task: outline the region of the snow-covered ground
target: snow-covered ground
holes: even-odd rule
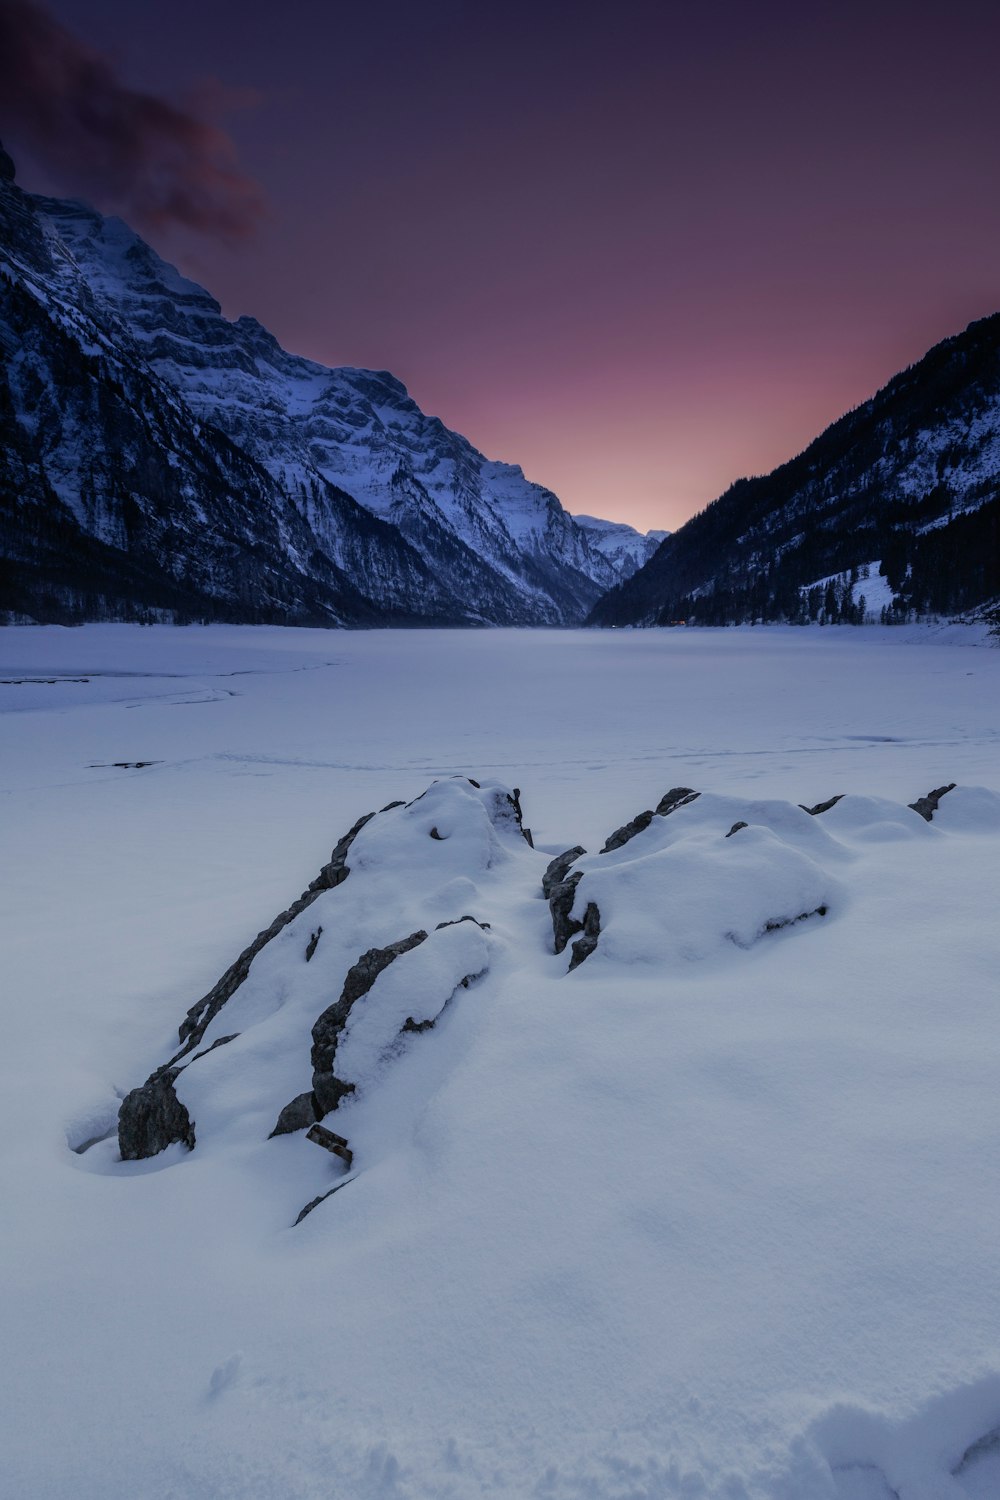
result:
[[[90,627],[0,631],[0,835],[5,875],[2,914],[0,1441],[6,1492],[36,1500],[352,1500],[357,1497],[595,1500],[983,1500],[1000,1495],[1000,920],[1000,654],[972,631],[822,630],[380,633]],[[122,1164],[109,1130],[121,1097],[177,1051],[177,1024],[254,935],[301,893],[360,815],[402,798],[357,835],[344,884],[325,892],[266,948],[202,1044],[239,1031],[177,1082],[198,1143]],[[421,928],[431,935],[380,975],[341,1040],[337,1063],[359,1087],[324,1123],[351,1140],[351,1170],[298,1133],[267,1140],[277,1109],[310,1083],[310,1030],[361,953]],[[554,945],[540,880],[553,854],[584,844],[573,915],[601,908],[598,946],[572,973]],[[677,786],[703,793],[604,856],[606,836]],[[519,790],[535,851],[518,834],[497,784]],[[930,824],[905,805],[953,781]],[[343,1181],[348,1184],[292,1228],[298,1209]],[[842,793],[844,800],[814,818],[801,810]],[[466,913],[491,926],[435,928]]]
[[[861,571],[862,575],[850,588],[851,603],[857,604],[863,597],[865,602],[865,618],[870,623],[878,623],[883,609],[891,609],[894,601],[894,593],[886,578],[879,573],[880,560],[876,559],[871,563],[862,565]],[[831,574],[800,587],[799,593],[805,596],[814,588],[825,589],[830,582],[837,582],[844,574]],[[868,575],[864,575],[864,567],[868,567]]]

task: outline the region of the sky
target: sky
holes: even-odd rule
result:
[[[25,187],[83,197],[130,220],[162,254],[217,295],[227,315],[254,314],[290,349],[327,363],[391,369],[425,410],[554,490],[569,510],[673,529],[743,475],[768,472],[942,338],[1000,307],[1000,112],[995,105],[1000,6],[989,3],[691,3],[437,0],[256,0],[0,0],[0,130]]]

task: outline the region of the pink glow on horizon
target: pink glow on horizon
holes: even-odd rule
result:
[[[52,13],[116,62],[135,86],[181,99],[209,75],[261,101],[229,121],[243,168],[263,186],[270,212],[255,238],[237,248],[168,234],[156,246],[217,295],[230,316],[251,312],[289,348],[325,362],[392,369],[426,411],[555,491],[569,510],[673,529],[743,475],[770,471],[940,339],[1000,308],[1000,117],[995,106],[1000,7],[968,0],[948,6],[843,4],[816,10],[775,0],[756,6],[721,0],[697,10],[660,0],[544,7],[512,0],[502,8],[471,7],[459,0],[385,0],[378,12],[285,0],[281,7],[207,7],[199,0],[151,0],[126,14],[118,0],[51,0]]]

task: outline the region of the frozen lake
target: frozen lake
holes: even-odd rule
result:
[[[659,976],[588,965],[573,993],[542,957],[503,992],[547,1075],[473,1036],[429,1117],[394,1160],[399,1180],[346,1213],[287,1243],[233,1165],[243,1147],[124,1177],[69,1149],[166,1055],[178,1021],[256,932],[306,886],[357,817],[457,773],[516,786],[538,850],[599,849],[606,835],[677,785],[753,803],[815,804],[840,793],[906,804],[943,783],[1000,789],[1000,653],[963,631],[331,632],[270,629],[96,627],[0,630],[0,838],[4,852],[2,1166],[5,1209],[2,1442],[20,1495],[46,1500],[355,1496],[633,1500],[689,1494],[740,1500],[939,1500],[1000,1494],[996,1448],[967,1451],[1000,1425],[1000,1278],[997,1271],[1000,825],[948,818],[898,837],[843,820],[831,878],[844,897],[823,931],[785,938],[768,954]],[[507,1129],[536,1143],[480,1199],[456,1140],[506,1154],[503,1124],[480,1109],[475,1057],[503,1061]],[[641,1155],[654,1103],[666,1166],[629,1178],[630,1141]],[[586,1098],[603,1067],[610,1081],[592,1128]],[[647,1047],[658,1071],[632,1089]],[[675,993],[677,1010],[662,1037],[656,1018]],[[575,1120],[583,1164],[559,1123]],[[615,1162],[600,1157],[598,1138],[616,1140]],[[557,1211],[556,1180],[577,1189]],[[823,1021],[801,1024],[803,996]],[[579,1051],[580,1016],[595,1056]],[[877,1030],[857,1042],[883,999]],[[574,1218],[591,1193],[600,1211]]]

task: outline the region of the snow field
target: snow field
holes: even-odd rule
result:
[[[42,1497],[550,1496],[612,1500],[689,1495],[762,1500],[958,1500],[997,1494],[1000,1403],[996,1205],[1000,813],[998,655],[856,631],[318,635],[288,631],[143,631],[8,631],[0,645],[23,675],[96,673],[89,702],[71,684],[0,686],[4,739],[7,998],[0,1117],[4,1201],[16,1209],[5,1245],[3,1444],[13,1492]],[[197,1126],[197,1146],[123,1165],[111,1140],[72,1152],[112,1123],[119,1097],[176,1050],[176,1024],[254,933],[303,889],[359,814],[403,797],[358,833],[344,884],[324,894],[266,948],[200,1044],[239,1030],[177,1082]],[[278,1109],[309,1084],[309,1030],[361,953],[421,928],[430,936],[378,976],[340,1043],[360,1087],[325,1123],[351,1140],[352,1172],[300,1135],[267,1140]],[[539,885],[551,854],[582,842],[578,899],[601,906],[598,950],[569,975]],[[604,856],[605,836],[677,784],[703,794]],[[493,780],[519,788],[536,852],[511,827]],[[930,825],[904,804],[955,779]],[[348,1177],[346,1185],[292,1229],[301,1205]],[[840,791],[844,800],[815,818],[800,810]],[[145,670],[178,671],[171,695]],[[400,1039],[408,1015],[434,1027]]]

